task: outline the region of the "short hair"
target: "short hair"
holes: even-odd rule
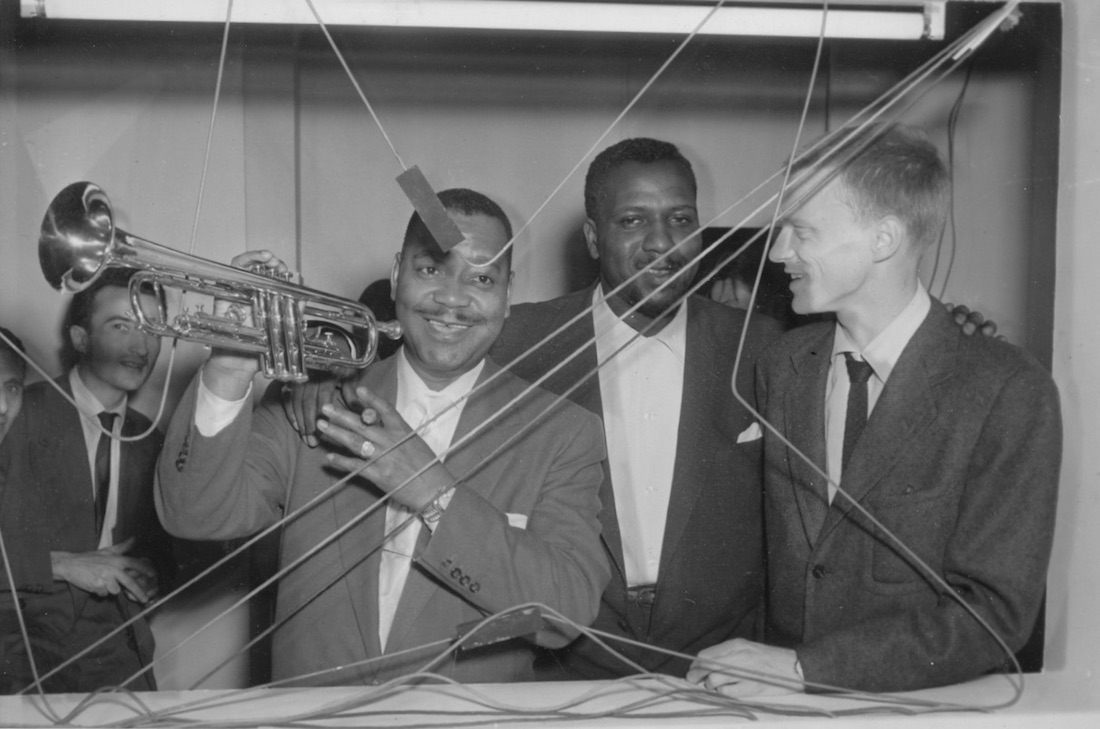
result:
[[[91,284],[74,295],[69,310],[65,325],[65,331],[71,326],[79,326],[85,329],[90,329],[96,295],[100,290],[112,286],[128,288],[132,277],[138,271],[135,269],[114,267],[103,270],[94,280]]]
[[[67,314],[62,320],[61,337],[62,344],[60,357],[64,367],[69,368],[80,362],[83,356],[72,345],[69,329],[73,326],[79,326],[87,331],[91,330],[91,322],[94,312],[96,294],[103,289],[113,286],[129,289],[131,279],[139,269],[111,267],[100,272],[90,285],[75,294],[72,298]],[[165,304],[165,295],[162,289],[157,296],[161,305]],[[154,296],[154,291],[150,289],[147,293]]]
[[[0,347],[11,351],[13,348],[19,352],[25,353],[25,349],[23,344],[19,337],[6,327],[0,326],[0,332],[8,340],[0,339]]]
[[[587,171],[584,191],[586,216],[596,221],[600,204],[604,198],[607,180],[616,169],[628,163],[649,164],[664,162],[670,162],[678,166],[690,183],[693,196],[697,191],[696,178],[691,164],[682,154],[674,144],[656,139],[640,137],[625,139],[605,149],[594,158]]]
[[[437,193],[439,200],[448,211],[468,215],[481,214],[497,220],[502,224],[508,241],[513,237],[512,225],[502,208],[488,196],[468,188],[450,188]],[[430,232],[418,212],[414,212],[408,223],[403,241],[402,250],[413,241],[424,238],[433,239]],[[510,263],[510,247],[506,255]]]
[[[0,331],[6,339],[0,338],[0,351],[5,351],[12,352],[14,359],[20,364],[25,374],[26,368],[26,363],[23,357],[19,353],[25,354],[25,349],[21,340],[10,330],[0,325]]]
[[[853,135],[838,130],[835,137],[798,159],[792,168],[792,177],[821,168],[833,171],[842,183],[854,212],[861,220],[888,215],[896,216],[903,222],[911,240],[920,248],[928,247],[937,241],[946,222],[950,201],[950,177],[941,153],[922,130],[905,124],[870,124]]]

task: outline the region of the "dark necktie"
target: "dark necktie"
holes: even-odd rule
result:
[[[855,359],[850,352],[845,352],[846,362],[850,384],[847,405],[842,454],[842,472],[845,470],[867,420],[868,414],[868,390],[867,383],[873,372],[871,366],[864,361]]]
[[[112,438],[105,434],[101,434],[97,447],[95,459],[95,497],[96,519],[96,535],[101,533],[105,518],[110,484],[110,458]],[[117,414],[104,411],[98,414],[99,420],[103,428],[109,433],[113,433],[114,422]]]

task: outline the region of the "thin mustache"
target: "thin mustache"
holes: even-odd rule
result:
[[[480,323],[483,320],[479,317],[475,317],[459,312],[449,312],[445,310],[439,310],[417,309],[416,312],[420,315],[425,317],[439,319],[448,322],[453,322],[472,325]]]
[[[660,258],[660,254],[650,254],[640,261],[641,265],[639,268],[682,269],[687,265],[687,261],[683,258],[675,255],[667,257],[657,266],[653,264]]]

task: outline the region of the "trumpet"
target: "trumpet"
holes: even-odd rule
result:
[[[400,322],[378,322],[368,306],[292,283],[287,279],[238,268],[189,255],[130,234],[114,226],[112,208],[105,191],[91,182],[76,182],[65,187],[52,201],[43,220],[39,243],[39,257],[43,274],[52,287],[66,294],[77,293],[93,283],[108,268],[136,269],[128,285],[132,312],[140,328],[151,334],[259,355],[264,375],[282,381],[303,381],[308,379],[307,369],[328,370],[365,368],[375,357],[380,333],[395,340],[401,336]],[[202,294],[252,308],[252,326],[232,318],[183,309],[170,323],[165,289]],[[152,293],[156,308],[154,317],[148,314],[141,294]]]

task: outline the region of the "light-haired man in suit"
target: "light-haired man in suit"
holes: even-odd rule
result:
[[[792,174],[809,173],[792,191],[793,207],[769,256],[786,267],[797,313],[835,312],[836,321],[792,330],[760,360],[756,395],[762,416],[811,460],[809,464],[769,430],[765,436],[765,497],[768,570],[767,645],[737,639],[702,650],[687,677],[736,696],[827,686],[866,691],[909,690],[964,681],[1008,664],[1010,656],[969,611],[978,613],[1013,652],[1029,637],[1042,602],[1053,535],[1061,446],[1059,396],[1050,375],[1022,349],[988,337],[968,337],[929,295],[918,278],[919,259],[941,234],[949,204],[949,178],[939,151],[917,129],[875,125],[849,139],[841,134],[801,160]],[[718,667],[713,661],[778,677],[775,684]]]

